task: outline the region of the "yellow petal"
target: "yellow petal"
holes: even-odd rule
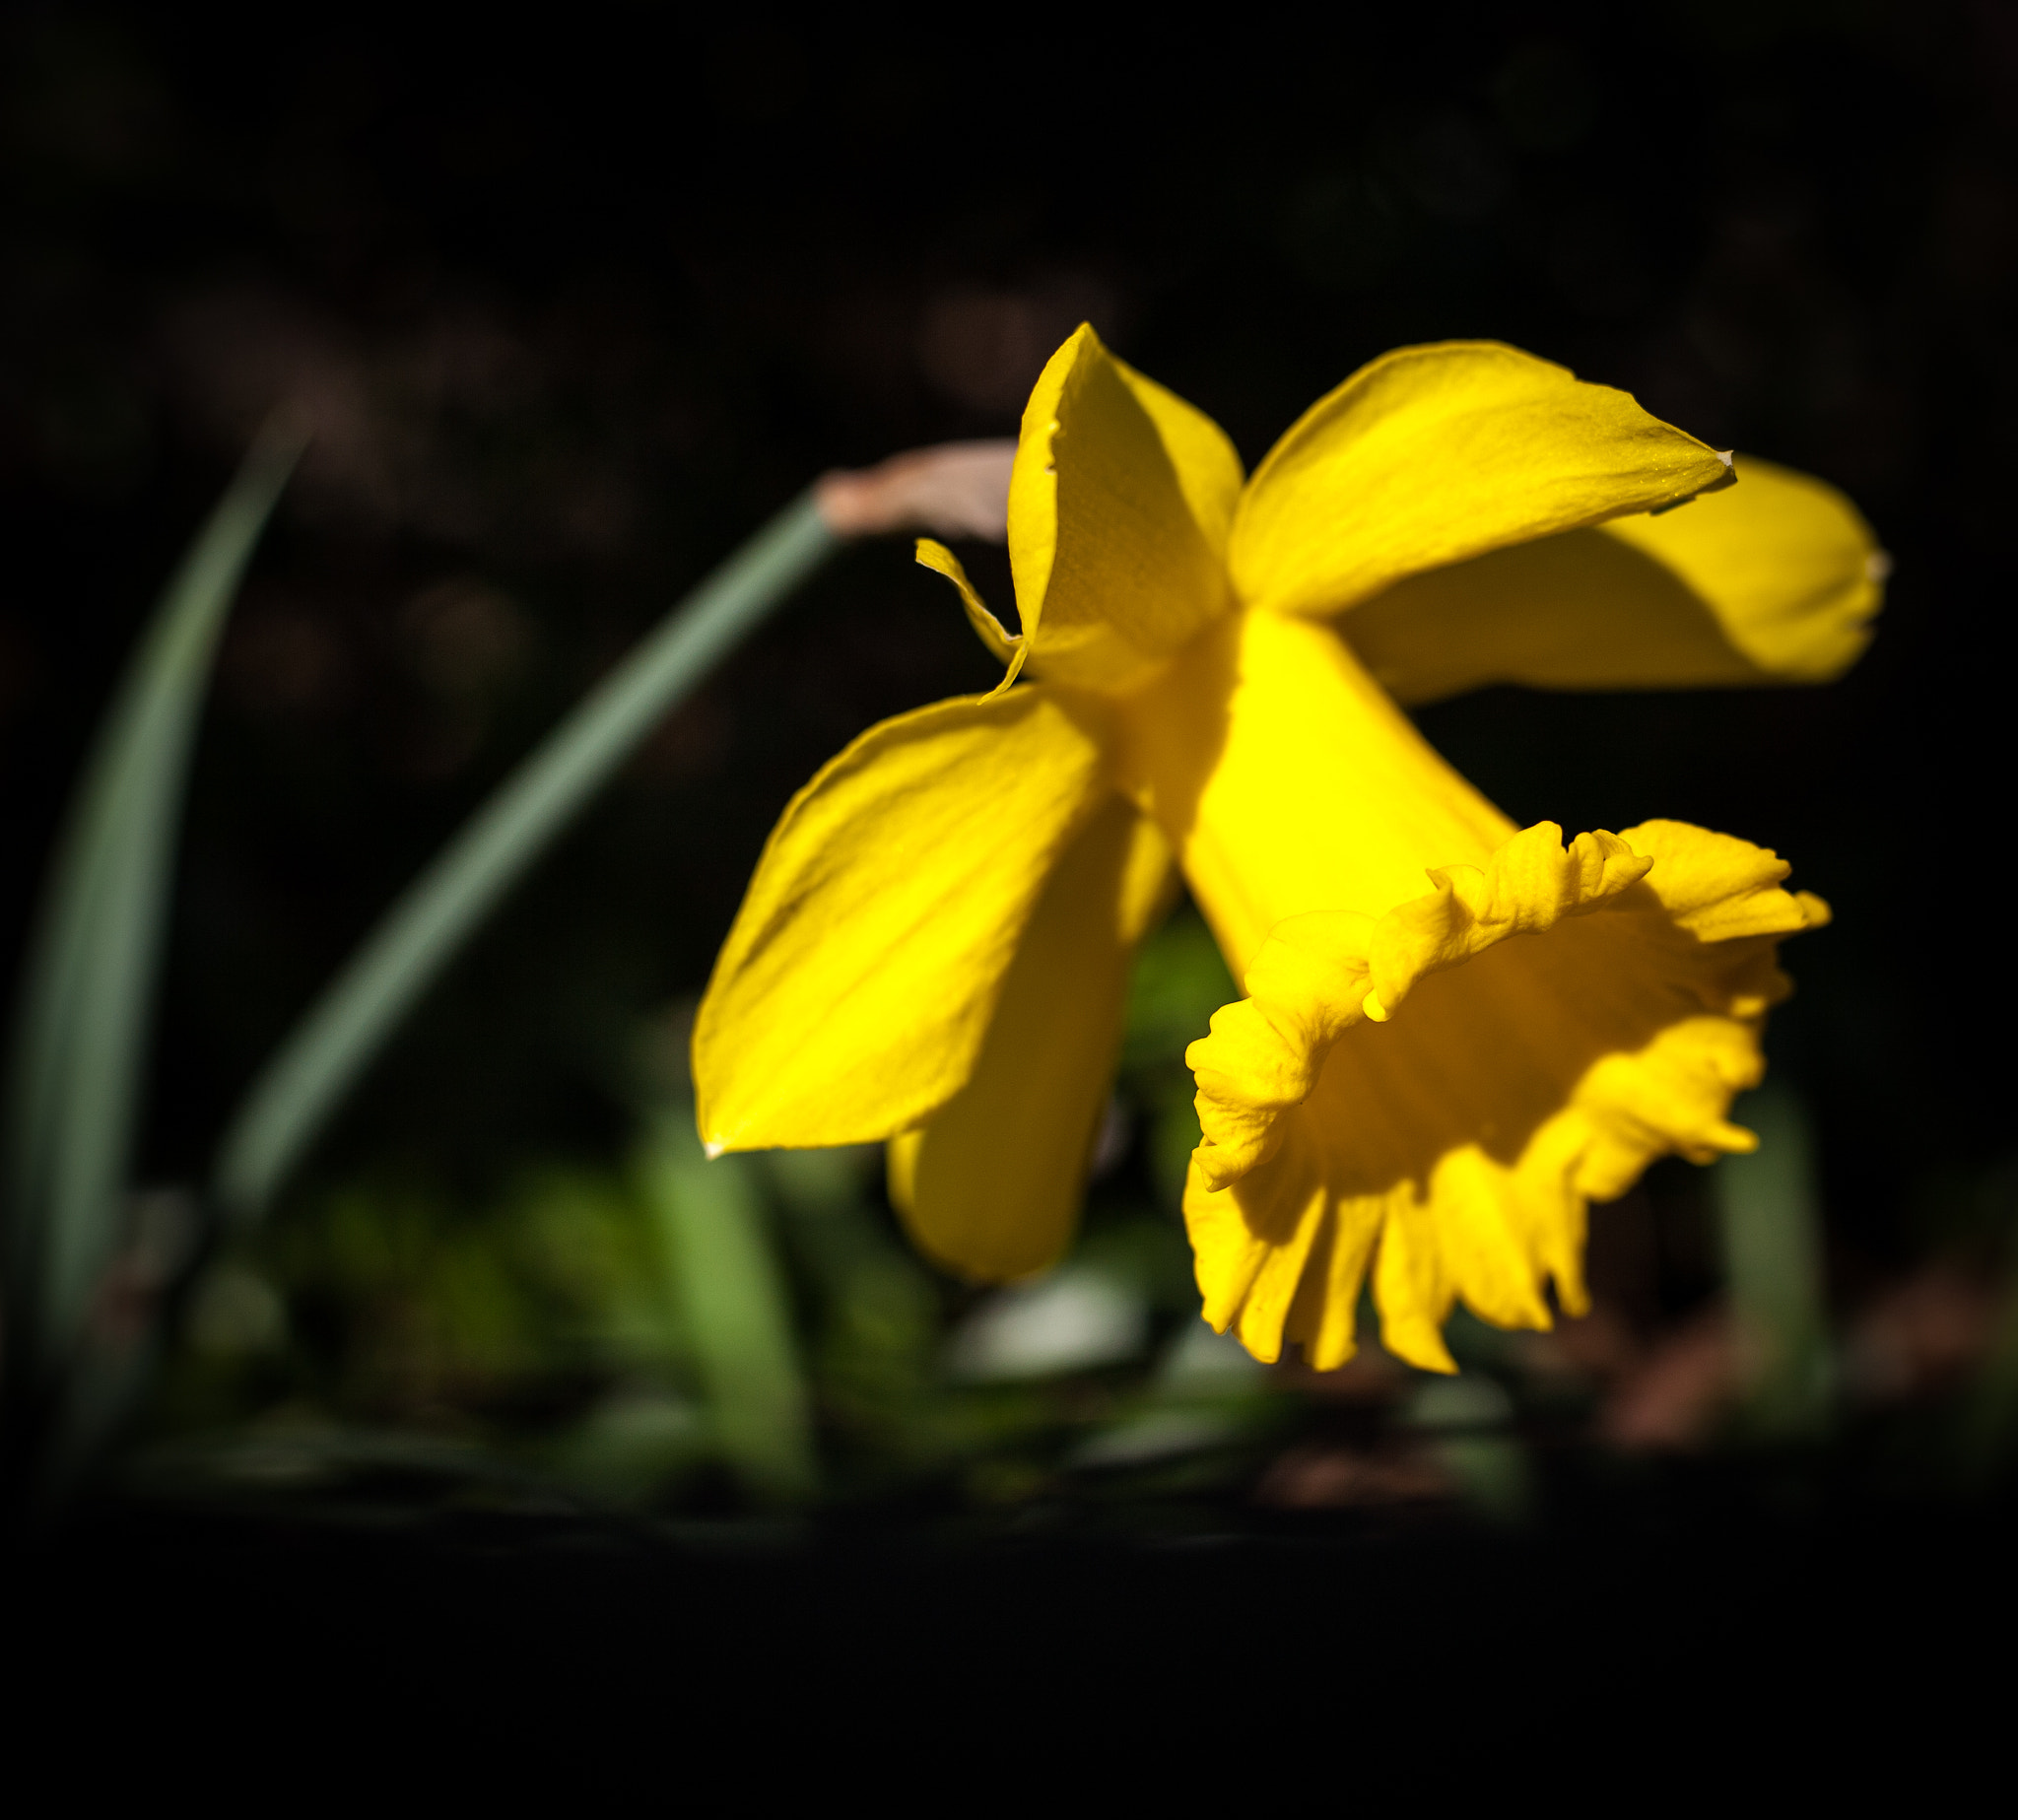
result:
[[[1440,890],[1379,919],[1303,917],[1285,926],[1247,977],[1252,1008],[1244,1021],[1224,1011],[1191,1051],[1206,1141],[1195,1155],[1185,1200],[1210,1312],[1264,1357],[1299,1338],[1315,1364],[1334,1365],[1350,1354],[1347,1314],[1377,1242],[1374,1286],[1387,1348],[1425,1369],[1451,1369],[1438,1331],[1457,1298],[1498,1325],[1548,1326],[1547,1283],[1572,1313],[1584,1306],[1581,1256],[1587,1200],[1621,1194],[1653,1157],[1674,1151],[1701,1161],[1753,1143],[1726,1119],[1732,1094],[1759,1079],[1758,1021],[1786,988],[1772,956],[1778,938],[1817,924],[1819,906],[1780,889],[1786,864],[1752,844],[1682,824],[1657,822],[1561,846],[1547,825],[1516,836],[1476,878],[1443,876]],[[1385,1024],[1356,1015],[1352,997],[1390,967],[1408,983]],[[1303,951],[1296,967],[1279,965],[1279,944]],[[1320,1003],[1284,1002],[1314,984]],[[1299,1079],[1311,1083],[1300,1103],[1283,1091]]]
[[[1293,1122],[1285,1145],[1242,1183],[1239,1193],[1201,1193],[1194,1178],[1185,1195],[1185,1212],[1205,1319],[1221,1332],[1232,1328],[1254,1358],[1271,1363],[1280,1358],[1285,1338],[1305,1341],[1307,1362],[1328,1370],[1353,1356],[1357,1294],[1381,1224],[1377,1218],[1344,1223],[1334,1218],[1324,1153],[1310,1123]]]
[[[1030,1275],[1055,1262],[1069,1245],[1120,1041],[1128,969],[1134,947],[1156,915],[1168,907],[1174,874],[1170,849],[1154,826],[1116,796],[1096,814],[1060,861],[1017,950],[972,1077],[925,1128],[892,1143],[893,1197],[914,1242],[925,1254],[971,1279],[1007,1280]]]
[[[954,584],[971,624],[988,650],[1008,667],[1003,678],[991,694],[1001,694],[1018,678],[1027,654],[1027,641],[1019,635],[1010,635],[978,596],[958,558],[942,544],[930,538],[918,538],[915,547],[916,563],[941,574]]]
[[[1390,910],[1373,928],[1369,948],[1373,986],[1364,1003],[1367,1016],[1384,1022],[1421,977],[1468,960],[1514,935],[1543,933],[1566,916],[1586,914],[1605,906],[1648,874],[1653,861],[1604,830],[1581,835],[1564,850],[1558,825],[1544,822],[1522,832],[1497,850],[1484,868],[1460,865],[1427,870],[1436,892]]]
[[[1353,611],[1338,627],[1382,685],[1406,704],[1428,703],[1495,682],[1562,689],[1713,687],[1823,682],[1843,672],[1867,645],[1889,563],[1854,506],[1826,484],[1743,455],[1735,463],[1740,483],[1672,511],[1628,517],[1512,548],[1405,579]]]
[[[1164,827],[1237,978],[1252,964],[1269,932],[1287,916],[1345,910],[1374,915],[1423,893],[1427,865],[1483,864],[1514,832],[1514,826],[1441,758],[1323,623],[1252,612],[1211,629],[1147,688],[1116,705],[1122,783]]]
[[[881,1139],[925,1120],[968,1082],[1011,962],[1053,867],[1110,789],[1096,704],[1065,702],[1040,687],[991,698],[953,700],[884,722],[858,738],[793,799],[770,840],[717,963],[695,1026],[694,1064],[702,1135],[712,1150],[830,1145]]]
[[[1223,432],[1205,415],[1109,354],[1089,326],[1082,326],[1047,363],[1027,406],[1009,491],[1008,543],[1021,622],[1037,671],[1045,677],[1100,690],[1123,690],[1147,675],[1228,606],[1224,553],[1243,475],[1239,458]]]
[[[1330,614],[1370,598],[1405,576],[1518,543],[1676,502],[1729,481],[1728,457],[1648,415],[1625,392],[1577,380],[1568,371],[1498,343],[1447,343],[1395,351],[1370,364],[1307,412],[1263,461],[1242,499],[1229,549],[1235,589],[1245,604],[1281,612]]]
[[[1343,911],[1300,914],[1277,925],[1243,981],[1248,996],[1214,1013],[1208,1037],[1190,1044],[1185,1058],[1195,1077],[1203,1142],[1196,1162],[1201,1180],[1215,1189],[1251,1173],[1275,1154],[1292,1126],[1288,1115],[1310,1097],[1333,1043],[1363,1017],[1370,988],[1373,918]]]

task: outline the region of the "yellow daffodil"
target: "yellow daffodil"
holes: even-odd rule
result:
[[[1456,1299],[1496,1324],[1539,1326],[1585,1306],[1581,1264],[1587,1200],[1615,1197],[1663,1152],[1704,1160],[1754,1142],[1726,1119],[1732,1094],[1759,1079],[1762,1016],[1788,988],[1774,960],[1777,939],[1827,920],[1821,900],[1782,890],[1786,864],[1744,841],[1667,820],[1564,840],[1552,823],[1518,830],[1433,752],[1398,707],[1495,681],[1600,689],[1821,680],[1842,671],[1866,641],[1884,563],[1853,506],[1819,482],[1712,449],[1614,391],[1498,343],[1404,348],[1372,363],[1307,412],[1249,478],[1215,423],[1116,359],[1084,327],[1050,359],[1028,404],[1010,479],[1007,533],[1021,631],[1003,629],[943,547],[923,541],[918,558],[949,576],[1008,676],[993,694],[927,706],[865,732],[795,796],[771,838],[700,1010],[693,1048],[703,1136],[712,1150],[891,1140],[892,1193],[923,1250],[975,1278],[1012,1279],[1044,1268],[1067,1247],[1117,1049],[1130,955],[1185,879],[1245,991],[1189,1049],[1202,1130],[1184,1200],[1207,1318],[1269,1360],[1291,1339],[1320,1368],[1352,1355],[1356,1305],[1369,1274],[1388,1348],[1423,1368],[1451,1369],[1440,1330]]]

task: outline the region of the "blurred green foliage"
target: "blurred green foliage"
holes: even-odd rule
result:
[[[1164,1201],[1175,1205],[1180,1196],[1189,1155],[1201,1137],[1192,1102],[1195,1086],[1182,1058],[1189,1043],[1206,1035],[1212,1012],[1240,997],[1216,943],[1195,908],[1186,902],[1143,948],[1131,978],[1121,1067],[1124,1088],[1149,1123],[1145,1157],[1155,1188]]]
[[[1125,1512],[1131,1524],[1217,1522],[1229,1500],[1284,1510],[1458,1511],[1500,1526],[1533,1523],[1593,1437],[1633,1450],[1808,1447],[1884,1417],[1881,1378],[1958,1318],[1938,1297],[1888,1341],[1883,1318],[1850,1332],[1826,1318],[1806,1111],[1792,1090],[1776,1086],[1740,1106],[1769,1147],[1702,1174],[1674,1164],[1617,1207],[1593,1209],[1598,1314],[1553,1335],[1501,1332],[1458,1308],[1446,1328],[1459,1376],[1419,1375],[1382,1352],[1371,1300],[1362,1304],[1360,1358],[1336,1375],[1261,1366],[1202,1323],[1178,1208],[1185,1158],[1198,1137],[1183,1050],[1236,990],[1206,926],[1187,902],[1143,945],[1131,983],[1120,1067],[1078,1243],[1060,1267],[1032,1283],[985,1290],[935,1273],[910,1249],[887,1201],[877,1147],[702,1158],[682,1069],[691,1006],[654,1020],[630,1046],[636,1134],[625,1158],[526,1165],[485,1195],[416,1172],[372,1174],[298,1196],[272,1225],[217,1257],[196,1291],[140,1457],[154,1485],[344,1501],[389,1485],[404,1506],[427,1484],[460,1499],[559,1497],[685,1521],[815,1509],[1001,1522],[1059,1509]],[[1919,1382],[1959,1385],[1953,1424],[1919,1429],[1904,1454],[1926,1483],[1994,1481],[2018,1435],[2018,1296],[1978,1340],[1984,1371]],[[1691,1237],[1708,1204],[1720,1244]]]
[[[362,1457],[329,1437],[408,1432],[474,1446],[595,1501],[637,1508],[756,1508],[925,1496],[984,1507],[1022,1502],[1067,1474],[1209,1486],[1251,1466],[1253,1448],[1281,1426],[1283,1398],[1237,1346],[1202,1327],[1177,1207],[1185,1158],[1198,1136],[1182,1050],[1235,992],[1211,936],[1188,904],[1144,945],[1132,983],[1123,1059],[1081,1238],[1067,1263],[1035,1285],[988,1292],[934,1274],[909,1249],[882,1193],[880,1151],[872,1148],[702,1158],[679,1070],[686,1015],[659,1020],[638,1046],[646,1080],[633,1150],[622,1165],[550,1162],[522,1169],[492,1195],[473,1198],[422,1174],[367,1176],[310,1195],[217,1258],[198,1287],[153,1420],[157,1454],[234,1434],[295,1439],[325,1463]]]
[[[1745,1426],[1761,1437],[1783,1438],[1815,1433],[1827,1422],[1832,1365],[1825,1315],[1821,1238],[1809,1120],[1797,1096],[1782,1084],[1770,1083],[1740,1101],[1733,1115],[1755,1130],[1760,1140],[1757,1152],[1721,1159],[1714,1174],[1730,1301],[1749,1381],[1744,1412]]]

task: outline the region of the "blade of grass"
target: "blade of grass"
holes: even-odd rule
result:
[[[1961,1399],[1955,1432],[1962,1482],[1971,1490],[1985,1490],[2007,1467],[2018,1440],[2018,1270],[2007,1263],[2000,1304],[1989,1336],[1989,1343],[1973,1383]]]
[[[189,756],[219,636],[259,536],[302,448],[298,437],[276,430],[263,435],[189,550],[162,599],[102,721],[57,846],[31,954],[12,1054],[5,1170],[10,1347],[19,1366],[39,1377],[62,1372],[75,1347],[94,1289],[119,1241],[123,1194]]]
[[[817,1488],[806,1394],[796,1358],[784,1292],[766,1227],[765,1211],[749,1158],[706,1159],[690,1104],[663,1111],[653,1122],[639,1162],[639,1181],[657,1224],[674,1295],[692,1341],[707,1397],[717,1447],[749,1490],[765,1502],[804,1502]]]
[[[513,885],[654,727],[750,630],[841,546],[808,493],[770,522],[718,569],[554,729],[403,894],[295,1028],[248,1092],[220,1148],[214,1191],[228,1219],[254,1223],[382,1044]]]
[[[1813,1176],[1811,1135],[1804,1110],[1794,1091],[1775,1082],[1746,1097],[1739,1115],[1760,1137],[1760,1149],[1749,1155],[1724,1157],[1716,1164],[1713,1180],[1732,1309],[1741,1344],[1751,1352],[1745,1425],[1760,1439],[1788,1439],[1817,1430],[1827,1417],[1830,1362],[1823,1305],[1821,1244]]]

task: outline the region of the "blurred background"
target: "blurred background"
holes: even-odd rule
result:
[[[814,1505],[878,1520],[1144,1525],[1535,1523],[1611,1497],[1662,1498],[1771,1462],[1854,1496],[1966,1498],[1997,1482],[2018,1400],[2009,964],[1997,944],[1995,800],[2018,456],[2003,414],[2018,406],[2018,7],[1762,0],[1682,10],[1434,4],[1133,30],[1001,15],[901,30],[866,14],[738,8],[719,20],[642,1],[447,28],[417,12],[9,5],[0,28],[0,521],[9,577],[0,595],[0,925],[18,958],[69,788],[150,603],[268,413],[292,403],[314,434],[231,618],[195,759],[147,1098],[139,1181],[163,1193],[200,1181],[235,1097],[375,916],[543,731],[701,576],[821,472],[944,438],[1009,435],[1041,363],[1078,321],[1222,422],[1251,465],[1307,404],[1388,346],[1446,337],[1501,337],[1619,387],[1702,438],[1819,473],[1857,500],[1898,565],[1875,646],[1827,690],[1568,698],[1498,689],[1421,712],[1427,734],[1517,821],[1610,828],[1673,815],[1775,846],[1838,915],[1786,953],[1800,990],[1770,1027],[1771,1086],[1738,1111],[1773,1140],[1759,1165],[1664,1166],[1593,1223],[1594,1314],[1550,1336],[1501,1336],[1458,1317],[1459,1380],[1426,1382],[1374,1348],[1330,1378],[1248,1367],[1199,1326],[1175,1193],[1193,1135],[1181,1049],[1231,989],[1188,908],[1145,952],[1081,1251],[1044,1285],[985,1295],[932,1273],[901,1244],[873,1153],[750,1160],[698,1175],[681,1116],[684,1024],[776,812],[823,760],[878,717],[991,682],[997,669],[902,540],[848,550],[667,721],[402,1030],[262,1231],[208,1263],[121,1465],[122,1497],[286,1509],[586,1508],[699,1522]],[[741,1315],[714,1332],[695,1234],[727,1229]],[[1010,598],[1000,551],[962,550],[991,602]]]

